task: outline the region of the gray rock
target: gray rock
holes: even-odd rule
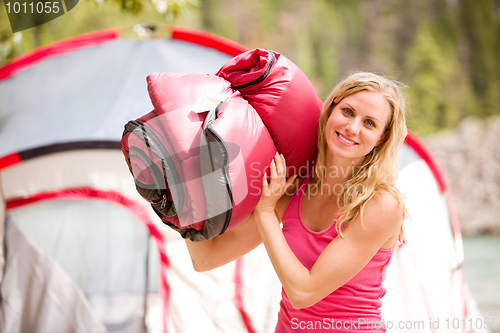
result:
[[[447,177],[456,205],[462,231],[466,235],[482,233],[493,233],[500,234],[500,116],[494,116],[484,120],[473,117],[466,118],[459,125],[455,131],[437,133],[423,138],[430,148],[442,166]]]

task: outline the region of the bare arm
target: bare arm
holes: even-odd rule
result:
[[[303,266],[291,250],[284,237],[276,217],[271,211],[273,204],[273,195],[270,191],[266,191],[266,187],[277,186],[286,187],[283,174],[284,166],[284,158],[280,162],[277,158],[275,166],[271,165],[271,184],[263,183],[263,195],[254,214],[257,226],[274,268],[293,307],[298,308],[308,307],[316,303],[334,291],[354,277],[367,264],[380,248],[399,233],[402,221],[402,209],[396,199],[391,194],[385,193],[370,200],[365,207],[363,214],[363,226],[359,216],[346,227],[343,232],[345,238],[337,237],[326,247],[310,270]]]
[[[195,270],[199,272],[206,271],[216,268],[232,261],[244,255],[254,249],[262,242],[256,226],[253,214],[246,220],[231,230],[224,233],[209,240],[198,242],[194,242],[186,238],[186,244]]]

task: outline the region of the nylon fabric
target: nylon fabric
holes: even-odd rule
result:
[[[29,240],[7,214],[5,233],[6,231],[6,253],[5,275],[0,286],[1,299],[0,314],[0,326],[3,332],[52,332],[56,333],[77,332],[108,332],[79,288],[59,265]]]
[[[158,253],[150,250],[151,244],[149,232],[125,208],[97,199],[85,200],[46,200],[10,210],[11,220],[26,236],[45,256],[49,256],[71,281],[82,291],[89,303],[95,316],[105,325],[107,331],[134,332],[141,332],[145,317],[146,296],[148,292],[158,293]],[[143,266],[147,271],[136,269]],[[71,221],[66,218],[72,216]]]

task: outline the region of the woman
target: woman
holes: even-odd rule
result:
[[[196,243],[186,240],[195,270],[204,271],[223,265],[247,253],[263,242],[276,272],[283,286],[282,298],[276,332],[320,331],[353,332],[385,332],[379,309],[385,290],[382,285],[385,271],[402,231],[403,222],[407,214],[402,195],[396,188],[397,173],[396,156],[407,132],[405,122],[405,103],[397,83],[379,75],[361,72],[352,75],[338,84],[325,102],[319,122],[318,152],[314,173],[297,182],[295,175],[286,180],[286,165],[283,156],[276,154],[270,166],[270,182],[263,176],[261,198],[251,217],[233,229],[208,241]]]

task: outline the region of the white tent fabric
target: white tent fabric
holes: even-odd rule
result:
[[[157,286],[157,265],[149,266],[149,260],[158,261],[158,254],[154,251],[150,251],[150,237],[148,232],[124,207],[95,199],[83,200],[46,200],[12,210],[9,218],[38,249],[56,262],[85,295],[100,323],[104,323],[109,331],[132,332],[140,332],[144,324],[143,320],[146,298],[146,291],[150,285]],[[152,292],[159,292],[156,287]]]
[[[464,301],[461,288],[461,278],[459,270],[453,235],[449,225],[441,222],[449,220],[446,203],[439,190],[428,167],[424,161],[419,159],[401,169],[398,186],[406,197],[411,220],[405,222],[405,244],[395,252],[392,263],[388,268],[386,274],[386,284],[388,291],[383,300],[384,319],[391,323],[394,327],[398,327],[401,318],[405,318],[404,322],[409,321],[423,324],[418,331],[427,332],[433,332],[428,321],[440,318],[441,322],[448,318],[461,318],[463,314],[463,307]]]
[[[140,332],[199,333],[273,332],[277,319],[281,287],[262,246],[241,259],[207,273],[197,273],[193,270],[183,239],[160,221],[136,190],[118,143],[125,123],[152,110],[145,79],[148,74],[161,71],[213,73],[243,47],[205,33],[163,26],[169,37],[143,40],[120,38],[122,31],[98,32],[38,50],[25,58],[30,64],[18,71],[19,62],[0,69],[0,257],[0,307],[0,332]],[[456,226],[445,183],[422,144],[411,138],[399,153],[401,171],[398,185],[407,197],[412,220],[406,222],[405,244],[397,249],[386,273],[387,294],[383,299],[382,313],[389,332],[469,332],[463,328],[446,327],[446,320],[480,317],[464,281],[459,231]],[[439,331],[431,325],[437,321],[441,324]],[[26,265],[17,265],[20,257]]]
[[[78,287],[66,273],[52,258],[38,249],[8,216],[6,220],[6,246],[7,258],[4,276],[0,287],[2,298],[0,325],[2,332],[52,332],[56,333],[79,332],[106,332],[104,326],[95,315],[88,301]],[[10,291],[15,289],[15,293]]]

